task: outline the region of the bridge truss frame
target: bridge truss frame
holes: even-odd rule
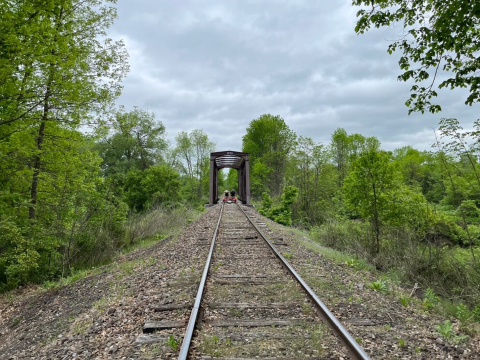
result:
[[[222,151],[220,152],[212,152],[210,155],[210,174],[209,197],[209,205],[213,205],[217,203],[219,199],[218,184],[218,171],[224,168],[233,168],[238,170],[238,188],[237,197],[243,204],[250,205],[250,181],[249,158],[249,154],[247,153],[231,151]]]

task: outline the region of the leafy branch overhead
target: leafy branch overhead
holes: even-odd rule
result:
[[[417,111],[423,113],[427,111],[434,113],[441,111],[441,106],[432,102],[437,95],[437,89],[448,88],[469,88],[469,93],[464,104],[471,105],[480,100],[480,80],[478,76],[480,65],[479,47],[480,43],[480,25],[479,21],[480,7],[477,1],[454,0],[450,1],[412,0],[353,0],[353,5],[367,7],[357,12],[358,21],[355,30],[358,34],[363,34],[371,28],[390,27],[400,23],[403,29],[401,36],[389,45],[388,50],[390,54],[400,49],[403,53],[399,61],[400,69],[404,72],[397,78],[401,81],[413,81],[410,97],[405,104],[410,108],[409,113]]]

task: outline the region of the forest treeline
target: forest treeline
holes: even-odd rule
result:
[[[317,143],[311,138],[295,134],[280,116],[264,115],[251,122],[243,139],[243,151],[250,153],[252,197],[261,200],[261,212],[279,223],[310,229],[322,243],[367,260],[378,269],[395,272],[403,281],[417,282],[447,296],[476,304],[479,295],[480,275],[480,174],[478,137],[480,124],[477,120],[472,131],[465,131],[456,119],[442,119],[438,130],[432,133],[432,149],[424,152],[408,146],[389,151],[383,150],[379,139],[356,133],[349,134],[342,128],[335,130],[328,144]]]
[[[71,274],[76,269],[83,269],[107,262],[120,250],[136,242],[139,238],[152,235],[148,224],[162,219],[161,214],[141,218],[135,215],[166,209],[171,213],[186,202],[200,204],[208,188],[207,167],[209,154],[215,147],[202,130],[177,133],[174,146],[166,142],[164,125],[155,119],[154,114],[142,109],[115,109],[115,101],[121,91],[121,82],[128,72],[128,55],[123,42],[109,39],[106,32],[116,17],[115,1],[93,0],[35,0],[31,1],[10,1],[0,6],[0,141],[0,290],[10,289],[26,283],[37,283]]]

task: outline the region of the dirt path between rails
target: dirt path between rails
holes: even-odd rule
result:
[[[136,340],[146,319],[155,319],[154,308],[159,305],[193,302],[197,283],[203,269],[203,264],[217,218],[219,207],[213,207],[199,220],[192,223],[178,239],[159,243],[150,248],[132,252],[111,265],[104,267],[101,273],[89,276],[59,289],[47,291],[38,288],[30,288],[0,297],[0,360],[13,359],[174,359],[178,351],[173,350],[174,344],[167,345],[167,341],[148,344],[137,344]],[[397,295],[377,293],[366,286],[375,279],[375,275],[330,260],[314,251],[316,245],[305,238],[296,236],[290,230],[257,215],[265,224],[266,235],[273,239],[282,239],[281,253],[288,253],[292,264],[370,355],[374,359],[480,359],[480,342],[478,338],[456,345],[447,343],[436,334],[435,326],[444,320],[436,315],[428,313],[415,303],[403,308]],[[181,309],[174,313],[177,318],[188,320],[188,312]],[[179,339],[183,334],[173,328],[170,333],[174,339]]]

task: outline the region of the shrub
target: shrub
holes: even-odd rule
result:
[[[272,206],[273,202],[271,198],[265,191],[262,195],[262,207],[259,211],[261,214],[273,220],[278,223],[283,225],[290,226],[292,221],[291,216],[291,206],[294,202],[297,196],[298,192],[298,188],[291,186],[287,186],[284,190],[281,196],[281,203],[276,206]]]
[[[0,289],[4,290],[13,288],[30,280],[32,276],[39,266],[39,261],[40,255],[35,247],[33,242],[24,236],[21,231],[13,222],[3,221],[0,224],[0,249],[3,249],[0,253]]]

